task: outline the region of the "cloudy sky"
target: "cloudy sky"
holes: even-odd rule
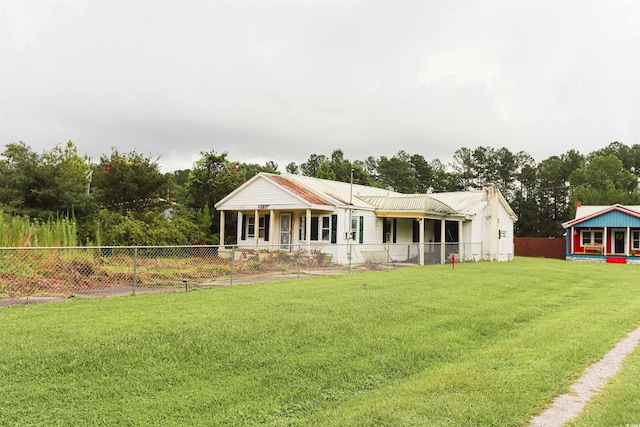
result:
[[[288,162],[303,163],[312,153],[328,155],[339,147],[350,160],[393,155],[400,150],[447,162],[459,147],[489,146],[527,152],[539,161],[575,148],[585,154],[617,140],[628,145],[640,144],[640,3],[636,1],[322,1],[86,0],[66,1],[0,0],[0,144],[22,141],[40,153],[72,139],[81,153],[97,158],[113,148],[157,156],[164,172],[191,167],[202,151],[228,152],[229,159],[250,163],[278,162],[281,172]]]

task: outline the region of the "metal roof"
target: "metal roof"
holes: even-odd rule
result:
[[[598,205],[586,205],[577,207],[576,212],[576,217],[572,220],[563,223],[563,228],[566,228],[578,225],[583,226],[602,227],[606,226],[609,227],[638,226],[638,220],[640,217],[640,206],[625,206],[617,204],[608,206]]]
[[[640,214],[640,206],[609,205],[586,205],[582,206],[579,206],[576,211],[575,219],[586,218],[584,217],[595,215],[593,214],[603,213],[610,210],[616,206],[626,209],[630,211],[634,211],[638,214]]]
[[[341,182],[328,180],[293,174],[282,174],[281,177],[302,186],[315,194],[321,195],[326,199],[331,198],[335,204],[348,206],[351,202],[355,207],[367,209],[372,209],[375,207],[364,200],[359,196],[385,196],[391,194],[401,194],[385,189]]]
[[[455,210],[457,213],[467,215],[474,215],[483,209],[488,204],[487,200],[483,200],[483,191],[468,191],[466,192],[459,192],[437,193],[431,194],[431,197]]]
[[[442,214],[456,214],[457,212],[445,204],[427,194],[419,194],[415,195],[398,195],[376,196],[358,196],[368,203],[375,206],[378,210],[385,211],[404,211],[422,213],[426,212]]]
[[[283,176],[272,174],[265,174],[264,176],[268,179],[278,184],[292,192],[298,196],[311,203],[319,205],[330,205],[332,204],[320,196],[289,179]]]
[[[262,178],[270,181],[303,200],[315,205],[334,206],[352,206],[357,209],[374,210],[381,215],[429,215],[446,216],[450,215],[469,216],[477,214],[489,203],[483,191],[438,193],[424,194],[404,194],[386,189],[292,174],[285,174],[279,175],[262,172],[250,179],[246,184]],[[495,186],[494,187],[500,201],[513,218],[518,219]],[[218,206],[242,190],[243,185],[215,205]]]

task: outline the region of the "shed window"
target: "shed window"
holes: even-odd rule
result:
[[[640,231],[633,231],[632,234],[632,249],[635,250],[640,250]]]

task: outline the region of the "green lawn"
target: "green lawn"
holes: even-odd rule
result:
[[[187,293],[123,297],[0,309],[0,425],[146,425],[399,426],[519,426],[544,408],[556,395],[563,393],[587,366],[601,358],[615,343],[640,324],[640,266],[602,264],[519,258],[511,263],[478,263],[420,267],[307,280],[217,288]],[[621,379],[603,401],[638,399],[638,353],[628,371],[632,380]],[[640,422],[638,404],[624,423]]]

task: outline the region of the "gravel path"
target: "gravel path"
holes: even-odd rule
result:
[[[589,399],[601,391],[607,380],[619,371],[626,356],[632,352],[640,342],[640,327],[638,327],[612,349],[599,361],[587,369],[579,380],[572,385],[569,393],[564,394],[556,398],[550,407],[530,421],[530,427],[560,427],[580,414]]]

